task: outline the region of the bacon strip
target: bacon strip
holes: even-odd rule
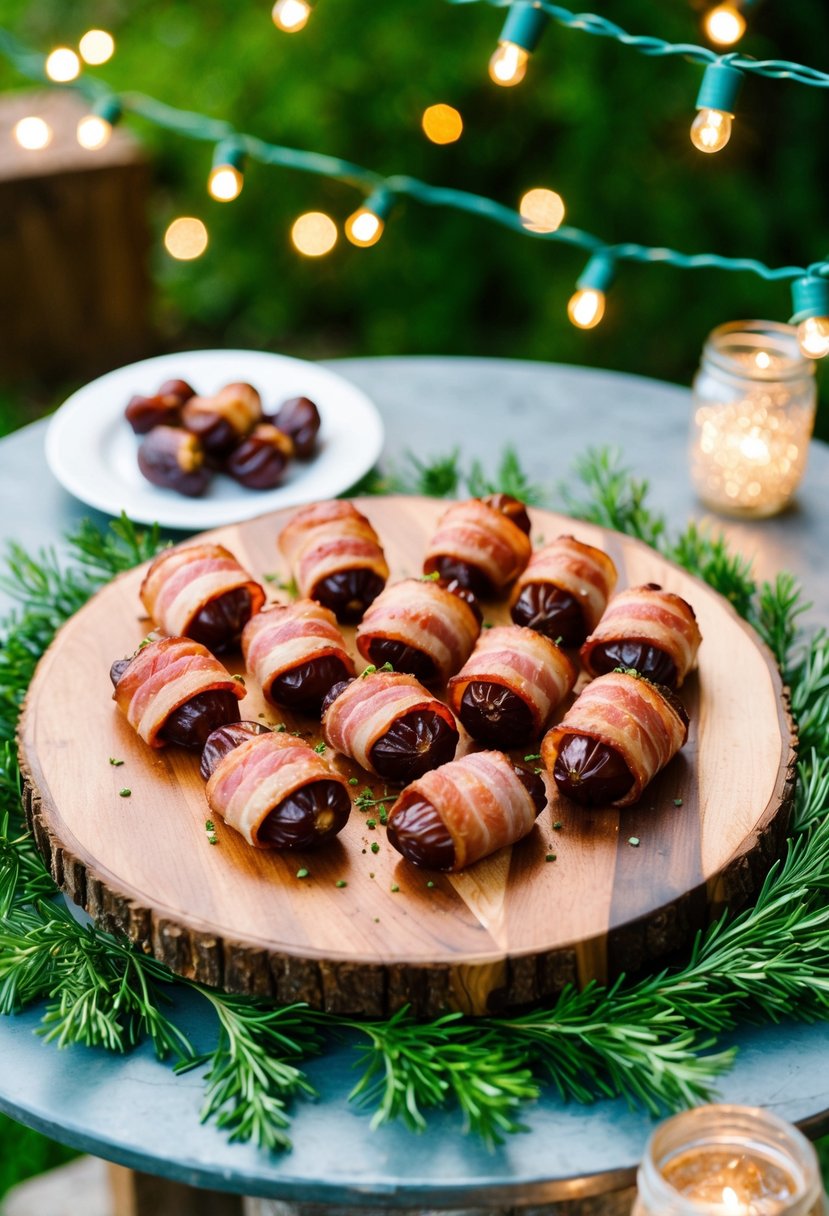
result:
[[[514,605],[529,584],[550,584],[570,594],[581,606],[587,631],[593,630],[601,618],[617,580],[617,571],[612,559],[601,550],[579,541],[572,536],[563,535],[533,553],[526,568],[516,583],[510,603]]]
[[[498,751],[482,751],[464,756],[429,772],[406,787],[390,810],[389,825],[393,825],[395,814],[423,798],[434,807],[451,837],[455,852],[453,870],[460,870],[503,847],[521,839],[531,831],[537,815],[535,803],[506,756]]]
[[[274,681],[289,670],[315,659],[332,656],[341,660],[350,676],[355,674],[354,664],[346,649],[343,637],[330,610],[309,599],[304,599],[287,606],[275,605],[253,616],[243,630],[241,644],[247,670],[259,681],[265,698],[273,702],[271,692]]]
[[[434,662],[440,680],[444,681],[461,667],[470,654],[480,631],[478,618],[468,602],[432,581],[419,579],[406,579],[385,589],[367,610],[357,630],[356,639],[359,652],[369,661],[371,643],[377,639],[397,641],[424,653]]]
[[[530,556],[532,547],[529,537],[506,515],[479,499],[472,499],[452,506],[441,516],[436,530],[428,544],[423,566],[424,574],[435,572],[439,558],[446,557],[477,567],[484,573],[493,587],[500,592],[524,569]]]
[[[208,603],[230,591],[246,589],[250,595],[252,615],[257,613],[265,601],[265,592],[261,585],[254,581],[226,548],[218,544],[202,543],[164,551],[152,562],[140,587],[140,597],[148,614],[163,631],[172,636],[186,635],[194,619]]]
[[[369,568],[384,581],[389,577],[389,569],[378,537],[368,519],[348,501],[335,500],[305,507],[296,513],[279,536],[279,545],[290,566],[301,596],[313,598],[316,587],[325,579],[343,570]]]
[[[195,696],[210,691],[232,691],[240,701],[245,695],[245,689],[204,646],[190,639],[181,637],[165,637],[142,648],[130,662],[115,687],[113,698],[131,725],[145,742],[156,749],[165,746],[165,741],[159,736],[171,714]]]
[[[639,641],[647,643],[666,653],[674,662],[677,672],[676,688],[680,687],[687,675],[695,665],[697,653],[702,640],[693,609],[683,598],[653,585],[645,585],[623,591],[613,599],[600,622],[581,648],[580,655],[587,671],[592,675],[598,674],[591,664],[592,653],[597,646],[610,642]]]
[[[573,662],[554,642],[529,628],[512,625],[495,627],[483,632],[471,656],[459,673],[448,682],[449,705],[458,715],[465,690],[472,681],[483,681],[505,686],[524,701],[532,714],[535,733],[540,734],[546,727],[554,711],[573,688],[578,672]]]
[[[331,771],[319,755],[307,744],[293,737],[272,733],[266,733],[255,736],[229,752],[219,763],[207,783],[206,792],[208,803],[212,811],[220,815],[226,823],[241,833],[253,847],[270,847],[259,839],[259,831],[270,813],[283,802],[308,784],[322,780],[335,782],[347,789],[346,779]]]
[[[577,734],[599,741],[619,753],[633,776],[634,784],[625,796],[611,804],[622,808],[636,802],[646,786],[683,746],[687,738],[688,725],[675,707],[647,680],[620,672],[614,672],[601,676],[588,684],[561,722],[546,734],[540,747],[543,765],[552,773],[561,746],[568,736]]]
[[[411,675],[379,671],[360,677],[353,682],[329,705],[322,718],[323,736],[329,746],[351,757],[364,768],[373,772],[370,756],[373,747],[398,719],[414,711],[428,710],[443,718],[448,725],[457,730],[454,717],[448,707],[434,697]]]

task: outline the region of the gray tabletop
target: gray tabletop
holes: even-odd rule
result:
[[[271,1157],[245,1145],[229,1145],[224,1135],[197,1122],[202,1094],[198,1073],[175,1079],[146,1046],[124,1058],[78,1048],[59,1052],[33,1035],[39,1013],[0,1019],[0,1108],[54,1137],[128,1165],[195,1184],[296,1201],[439,1207],[542,1202],[603,1192],[629,1181],[652,1125],[648,1117],[617,1102],[565,1106],[550,1092],[527,1111],[528,1134],[516,1136],[492,1155],[465,1136],[455,1113],[438,1114],[422,1138],[393,1126],[370,1132],[368,1115],[347,1105],[354,1056],[344,1047],[309,1066],[321,1099],[296,1107],[293,1152]],[[402,463],[408,450],[423,458],[460,448],[465,464],[477,457],[491,470],[505,444],[512,443],[532,479],[547,485],[567,477],[570,461],[591,443],[617,444],[637,475],[651,480],[653,504],[678,528],[699,511],[689,486],[685,451],[690,405],[688,391],[644,379],[583,369],[495,360],[396,359],[339,361],[330,365],[365,389],[378,405],[386,426],[385,462]],[[737,1065],[719,1087],[723,1100],[767,1105],[817,1135],[829,1128],[829,1026],[788,1025],[741,1030]],[[796,506],[776,520],[753,524],[721,521],[736,547],[753,558],[761,578],[789,568],[801,578],[815,606],[813,618],[829,625],[829,514],[822,509],[829,480],[829,448],[816,443]],[[82,516],[101,518],[71,498],[50,477],[43,458],[44,424],[38,423],[0,442],[1,539],[15,538],[28,548],[54,544]],[[183,1012],[197,1041],[210,1033],[204,1014],[185,1004]]]

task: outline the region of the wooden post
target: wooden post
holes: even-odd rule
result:
[[[147,201],[149,185],[149,167],[133,137],[117,126],[107,144],[96,151],[82,148],[75,137],[78,120],[89,112],[85,101],[71,91],[54,91],[10,94],[0,98],[0,279],[5,299],[0,311],[0,365],[4,382],[66,380],[94,375],[150,353]],[[53,131],[48,147],[34,151],[22,148],[12,134],[17,120],[30,115],[42,116]]]

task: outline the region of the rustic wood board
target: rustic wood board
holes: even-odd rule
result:
[[[784,690],[773,657],[719,595],[638,541],[544,511],[532,510],[534,544],[566,532],[608,551],[620,571],[619,587],[656,581],[693,603],[704,639],[698,668],[681,691],[693,722],[687,747],[647,789],[639,807],[587,811],[563,799],[554,801],[528,838],[455,876],[416,870],[387,844],[383,827],[356,809],[337,841],[317,852],[258,851],[218,821],[219,844],[211,847],[204,828],[208,812],[196,757],[174,748],[150,752],[112,703],[108,672],[112,659],[131,653],[149,628],[138,598],[141,569],[117,577],[63,627],[36,670],[19,731],[27,808],[36,838],[58,884],[104,927],[125,934],[182,974],[216,985],[349,1013],[383,1014],[409,1001],[424,1016],[453,1007],[476,1013],[551,999],[568,981],[606,980],[663,958],[683,946],[713,916],[748,901],[783,846],[793,791],[795,744]],[[446,503],[417,497],[358,500],[382,538],[394,579],[418,573],[425,542]],[[275,541],[291,510],[212,532],[257,577],[288,578]],[[273,711],[249,677],[242,717],[284,723],[316,742],[319,724]],[[382,794],[383,789],[357,766],[329,752],[330,763]],[[484,619],[498,624],[508,618],[503,604],[487,604]],[[271,578],[272,598],[286,598]],[[239,655],[230,670],[243,671]]]

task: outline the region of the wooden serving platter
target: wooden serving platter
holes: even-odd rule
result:
[[[525,840],[454,876],[429,873],[407,864],[388,844],[376,809],[357,810],[335,842],[314,853],[259,851],[218,820],[218,845],[209,844],[204,822],[209,818],[197,757],[174,748],[151,752],[134,733],[111,701],[110,663],[132,652],[149,629],[138,598],[141,568],[114,579],[63,627],[36,670],[19,730],[26,803],[36,839],[57,883],[103,927],[125,935],[182,974],[209,984],[351,1014],[384,1014],[408,1002],[423,1016],[453,1008],[475,1013],[551,1000],[567,982],[604,981],[665,958],[721,911],[747,902],[782,849],[794,789],[794,738],[782,682],[771,654],[718,594],[638,541],[536,509],[531,512],[535,545],[567,532],[610,553],[620,573],[619,588],[653,580],[693,604],[703,636],[698,669],[681,691],[692,721],[689,742],[633,808],[586,810],[558,798]],[[424,544],[447,503],[419,498],[370,498],[357,502],[381,535],[394,579],[419,573]],[[281,599],[276,580],[288,578],[275,541],[291,510],[210,532]],[[241,716],[284,725],[317,742],[319,724],[272,710],[249,677]],[[328,762],[380,796],[388,791],[351,762],[328,751]],[[486,604],[485,621],[507,621],[504,604]],[[240,656],[227,666],[241,673]]]

